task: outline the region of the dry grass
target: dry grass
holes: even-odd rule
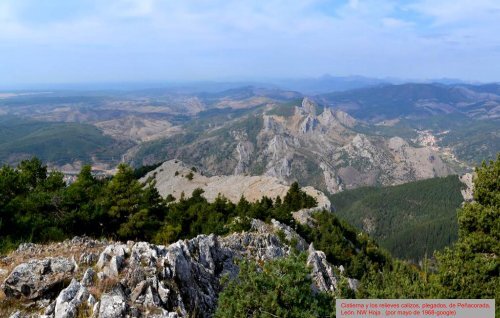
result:
[[[120,283],[120,277],[107,277],[102,280],[98,281],[97,280],[97,285],[89,287],[89,291],[96,299],[100,299],[103,293],[106,293],[110,291],[116,286]]]
[[[94,308],[92,308],[84,302],[77,308],[77,313],[75,318],[88,318],[92,317],[93,309]]]
[[[99,255],[100,253],[108,243],[103,243],[96,241],[94,246],[89,246],[85,244],[74,244],[70,242],[62,242],[56,243],[35,245],[36,247],[32,250],[27,250],[19,252],[15,251],[12,252],[5,257],[0,258],[0,269],[5,269],[10,273],[17,265],[36,259],[41,259],[49,257],[62,257],[78,261],[80,257],[83,253],[94,253]],[[1,275],[0,279],[2,279]]]

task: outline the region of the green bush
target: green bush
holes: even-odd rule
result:
[[[233,280],[226,278],[224,291],[219,294],[217,310],[215,314],[215,318],[252,317],[330,317],[334,317],[334,298],[328,294],[311,291],[312,282],[310,275],[310,269],[306,265],[306,254],[300,254],[265,262],[262,266],[250,261],[241,261],[238,276]]]

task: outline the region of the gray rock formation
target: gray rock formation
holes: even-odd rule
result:
[[[127,246],[122,244],[115,244],[113,245],[109,245],[100,255],[96,266],[106,277],[117,278],[123,265],[125,255],[128,250]]]
[[[46,258],[39,260],[34,260],[18,265],[9,275],[2,286],[2,288],[7,297],[23,297],[32,300],[47,296],[67,280],[71,279],[75,269],[75,264],[67,258]]]
[[[103,294],[100,303],[97,318],[121,318],[125,316],[127,308],[127,301],[126,296],[120,285],[117,285],[111,292]]]
[[[473,181],[474,177],[473,173],[467,173],[459,177],[459,179],[465,186],[461,191],[462,196],[464,199],[464,201],[469,202],[473,201],[473,193],[474,185]]]
[[[68,287],[62,290],[59,295],[56,299],[54,311],[54,318],[76,318],[79,308],[89,300],[90,294],[86,287],[82,286],[77,280],[73,279]]]
[[[337,288],[338,284],[338,276],[334,272],[333,268],[326,259],[326,255],[321,251],[316,251],[313,246],[313,244],[310,244],[309,249],[309,255],[307,261],[307,265],[312,268],[312,277],[316,287],[322,291],[326,291],[335,292]]]
[[[47,299],[45,303],[31,303],[31,306],[40,306],[40,313],[32,317],[57,318],[75,318],[83,314],[97,318],[152,317],[211,317],[216,307],[218,295],[221,290],[220,280],[225,275],[235,277],[238,272],[237,259],[245,258],[263,262],[289,255],[296,250],[308,253],[307,263],[310,267],[315,290],[335,293],[341,271],[328,263],[324,253],[317,251],[311,246],[291,228],[274,220],[269,224],[253,219],[250,231],[232,234],[222,237],[211,235],[201,235],[189,240],[182,240],[168,246],[155,245],[144,242],[110,243],[102,247],[95,269],[99,272],[81,262],[79,268],[70,260],[63,258],[54,258],[32,261],[18,265],[4,282],[3,289],[7,297],[12,298],[23,296],[33,300],[37,298]],[[72,281],[63,289],[63,281],[54,277]],[[24,318],[24,312],[12,313]],[[56,282],[60,289],[56,291],[55,286]],[[71,251],[71,242],[67,246]],[[82,277],[79,282],[75,277]]]
[[[284,110],[279,106],[270,104],[254,117],[239,117],[225,123],[221,129],[215,129],[193,141],[177,144],[175,158],[200,167],[208,174],[221,175],[260,175],[271,176],[287,183],[297,180],[302,184],[307,184],[323,191],[333,193],[362,186],[379,185],[392,185],[456,173],[458,161],[452,159],[445,148],[440,147],[438,143],[431,144],[418,142],[377,132],[379,128],[355,119],[340,109],[324,108],[321,113],[314,101],[305,97],[301,103]],[[214,153],[205,149],[219,149]],[[255,118],[259,118],[259,125],[254,122]],[[158,161],[168,159],[159,156]]]
[[[150,178],[154,178],[155,182],[155,186],[160,194],[165,197],[171,195],[178,199],[183,191],[187,197],[197,188],[204,189],[203,195],[208,201],[212,202],[221,194],[231,201],[237,203],[243,195],[248,201],[253,202],[259,200],[264,196],[274,199],[279,195],[282,199],[289,189],[289,185],[275,177],[269,176],[245,176],[241,175],[219,176],[208,177],[194,171],[179,160],[171,160],[165,162],[156,169],[148,173],[141,181],[145,182]],[[319,207],[326,207],[329,211],[330,205],[329,199],[322,192],[317,190],[312,187],[305,187],[301,189],[316,199]],[[282,161],[275,171],[276,175],[285,175],[290,172],[288,171],[290,163],[286,157],[284,158],[277,154],[277,158]],[[282,144],[280,138],[276,138],[276,152],[273,153],[281,153],[281,149],[287,146]],[[99,259],[99,264],[108,264],[111,260],[104,260]],[[184,176],[190,173],[194,175],[190,181]],[[276,169],[273,165],[271,169]]]

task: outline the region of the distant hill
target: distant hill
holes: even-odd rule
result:
[[[314,78],[309,78],[287,79],[271,81],[271,82],[284,89],[286,89],[298,91],[304,94],[320,94],[340,91],[344,91],[361,88],[391,83],[388,81],[379,79],[360,76],[332,76],[327,74],[320,77]]]
[[[95,127],[87,124],[71,123],[41,122],[12,116],[0,116],[0,163],[12,164],[24,159],[36,156],[47,162],[60,165],[77,161],[88,162],[99,161],[117,164],[121,158],[120,154],[123,150],[124,146],[110,137],[103,135],[101,131]]]
[[[329,196],[336,214],[370,235],[397,257],[416,261],[421,259],[426,255],[431,256],[435,250],[439,250],[457,240],[458,232],[456,211],[460,206],[463,200],[460,190],[464,186],[456,175],[442,178],[435,178],[389,187],[365,187],[346,191]]]
[[[398,85],[381,85],[373,87],[363,88],[342,92],[335,92],[318,96],[317,98],[330,106],[348,111],[353,116],[360,119],[374,121],[402,117],[427,117],[431,115],[441,114],[460,113],[472,118],[487,119],[500,119],[500,85],[494,84],[476,86],[472,85],[454,85],[409,83]]]

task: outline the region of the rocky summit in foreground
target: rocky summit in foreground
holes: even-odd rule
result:
[[[76,237],[70,241],[48,245],[21,244],[16,251],[0,259],[0,277],[2,281],[0,297],[0,317],[33,317],[56,318],[89,317],[109,318],[122,317],[211,317],[216,308],[218,295],[221,290],[220,280],[225,274],[234,277],[238,272],[237,260],[243,258],[262,262],[286,256],[296,250],[308,254],[307,261],[316,289],[332,293],[336,292],[343,267],[337,268],[329,264],[323,252],[317,251],[289,227],[273,220],[270,225],[253,219],[251,230],[222,237],[211,235],[202,235],[166,246],[130,241],[126,243],[102,241]],[[348,278],[350,288],[355,289],[358,281]]]

